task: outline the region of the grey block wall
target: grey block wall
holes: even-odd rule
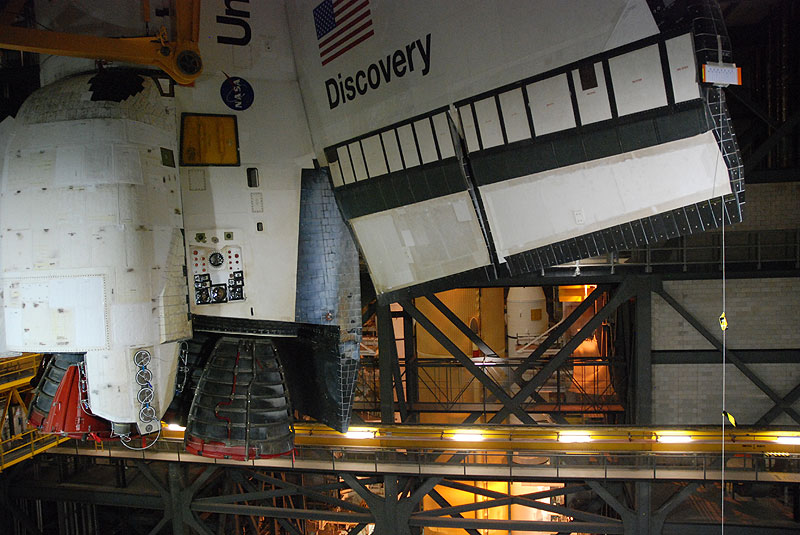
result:
[[[733,350],[800,349],[800,278],[728,279],[726,286],[726,314],[729,325],[726,335],[726,346]],[[673,424],[680,425],[703,424],[717,425],[721,422],[722,398],[722,365],[705,363],[689,364],[655,364],[652,369],[653,393],[653,420],[655,424]],[[654,294],[652,309],[652,350],[712,350],[712,345],[706,340],[658,295]],[[721,339],[718,318],[722,310],[722,288],[720,280],[664,281],[664,288],[709,330]],[[772,400],[730,363],[726,367],[726,384],[727,408],[741,424],[753,424],[773,406]],[[782,397],[800,383],[800,363],[752,363],[747,365],[757,376]],[[772,423],[778,425],[798,425],[783,413]],[[793,407],[800,412],[800,401]]]

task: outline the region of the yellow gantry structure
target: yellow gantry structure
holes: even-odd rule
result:
[[[156,36],[125,38],[112,38],[35,29],[11,25],[22,10],[24,0],[11,0],[0,14],[0,48],[44,54],[123,62],[158,67],[178,83],[184,85],[190,84],[202,73],[202,63],[198,48],[200,0],[179,0],[174,2],[175,18],[174,38],[170,39],[163,27]],[[149,1],[144,1],[143,6],[143,17],[149,20]]]
[[[0,443],[0,471],[40,453],[69,439],[55,435],[41,435],[36,429],[26,429],[27,422],[21,424],[13,421],[15,411],[20,410],[26,419],[28,408],[25,398],[26,394],[32,389],[31,381],[35,375],[42,359],[42,354],[25,354],[18,357],[0,359],[0,412],[0,429],[3,433]]]
[[[486,426],[452,427],[433,425],[401,425],[352,427],[347,433],[340,433],[322,424],[302,423],[295,425],[295,442],[298,447],[362,448],[387,450],[486,451],[607,453],[641,452],[654,453],[721,453],[723,438],[726,453],[800,454],[800,432],[787,430],[748,428],[726,428],[724,435],[719,426],[673,427],[591,426],[582,428],[575,426]],[[183,440],[183,431],[165,427],[161,436],[167,440]]]
[[[184,429],[164,425],[159,442],[144,451],[133,451],[111,441],[98,446],[75,441],[53,450],[55,454],[219,464],[369,474],[425,474],[478,479],[501,478],[537,480],[594,479],[661,480],[719,480],[722,474],[722,451],[724,442],[726,480],[800,482],[800,472],[795,468],[800,460],[800,431],[786,429],[728,428],[723,432],[719,427],[705,426],[677,428],[661,427],[491,426],[449,427],[429,425],[380,425],[351,428],[348,433],[339,433],[323,425],[302,422],[295,425],[295,449],[285,455],[245,460],[205,457],[187,453],[183,447]]]

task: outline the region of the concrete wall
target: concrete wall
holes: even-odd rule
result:
[[[800,348],[800,324],[797,318],[800,301],[800,278],[772,278],[768,279],[728,279],[726,285],[726,315],[729,326],[726,336],[728,347],[735,349],[777,349]],[[722,286],[720,280],[694,280],[690,281],[664,281],[664,289],[701,322],[704,326],[721,339],[718,317],[722,311]],[[706,340],[658,295],[654,294],[652,305],[652,346],[654,350],[676,350],[713,349],[712,345]]]
[[[797,314],[800,301],[800,278],[728,280],[726,286],[726,313],[729,323],[726,340],[729,349],[800,349],[800,325]],[[653,421],[657,424],[720,424],[722,403],[722,368],[720,364],[658,364],[653,366]],[[652,315],[653,350],[706,350],[714,348],[705,339],[660,297],[654,293]],[[668,292],[714,334],[721,338],[718,317],[722,309],[721,280],[695,280],[691,281],[668,281],[663,284]],[[772,401],[730,363],[726,369],[727,408],[741,424],[752,424],[773,406]],[[782,397],[800,382],[800,364],[748,364],[751,370]],[[784,413],[773,424],[795,424]],[[800,412],[800,402],[794,406]]]
[[[786,183],[746,184],[746,203],[744,209],[744,218],[742,222],[734,226],[732,230],[761,230],[784,229],[800,229],[800,182],[789,182]]]
[[[722,399],[722,366],[718,364],[659,364],[653,366],[653,422],[657,425],[687,425],[700,424],[719,425],[721,421]],[[726,365],[726,408],[735,417],[739,425],[752,425],[773,406],[772,401],[733,365]],[[748,364],[749,368],[779,395],[784,396],[800,382],[800,364]],[[772,425],[798,425],[784,413],[773,421]],[[800,413],[800,401],[792,406]]]

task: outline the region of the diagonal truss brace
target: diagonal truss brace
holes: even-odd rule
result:
[[[457,347],[439,328],[408,300],[400,300],[399,303],[403,308],[407,312],[449,352],[454,356],[459,363],[470,371],[475,378],[503,403],[504,407],[508,408],[512,402],[512,398],[507,394],[503,388],[499,385]],[[509,410],[507,414],[513,413],[524,423],[535,424],[534,419],[517,405]]]
[[[499,423],[514,411],[518,410],[523,402],[534,392],[544,384],[547,380],[567,359],[588,336],[595,330],[623,303],[632,297],[636,291],[635,285],[626,278],[612,293],[608,301],[580,330],[577,334],[570,339],[547,364],[540,369],[533,378],[525,384],[509,403],[504,403],[504,407],[491,418],[489,423]]]
[[[499,355],[483,340],[475,333],[456,315],[432,293],[424,297],[430,302],[463,334],[486,355],[496,357]],[[532,395],[537,402],[545,402],[544,398],[535,391]],[[560,415],[555,415],[554,418],[557,422],[562,424],[566,423],[566,419]],[[517,374],[517,370],[512,371],[515,381],[521,381],[516,378],[522,376]]]
[[[789,415],[796,423],[800,424],[800,415],[791,406],[787,406],[785,399],[780,396],[751,370],[733,350],[726,348],[726,358],[746,377],[773,401],[776,407]],[[723,350],[722,342],[714,335],[682,305],[661,286],[657,286],[655,290],[661,297],[709,342],[719,351]],[[800,393],[792,394],[790,395],[800,395]]]
[[[431,517],[448,515],[453,516],[466,512],[470,512],[504,506],[517,505],[546,511],[574,518],[586,522],[604,523],[606,522],[615,523],[619,521],[603,516],[566,507],[554,505],[538,501],[539,499],[569,494],[586,490],[586,485],[576,485],[521,495],[517,496],[448,480],[443,482],[442,486],[491,498],[490,500],[476,502],[459,506],[451,506],[416,514],[415,516]]]

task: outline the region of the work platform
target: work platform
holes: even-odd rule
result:
[[[322,425],[304,424],[296,427],[296,449],[288,454],[271,458],[242,461],[196,456],[183,449],[182,432],[165,429],[163,439],[144,451],[135,451],[113,442],[98,444],[73,441],[52,449],[50,453],[108,458],[243,466],[317,472],[438,476],[488,480],[583,480],[587,479],[632,480],[680,480],[703,481],[721,479],[722,436],[720,430],[707,428],[677,429],[630,427],[594,427],[581,430],[570,427],[493,427],[449,428],[438,426],[388,426],[356,429],[348,435],[338,433]],[[770,430],[736,429],[725,432],[725,479],[729,481],[800,483],[800,454],[797,433]]]
[[[44,435],[33,429],[27,429],[19,417],[27,414],[27,404],[23,398],[32,389],[31,381],[34,377],[42,359],[42,354],[28,354],[0,359],[0,428],[3,432],[0,438],[0,472],[31,457],[68,440],[68,438],[55,435]],[[11,412],[18,414],[15,419]]]

